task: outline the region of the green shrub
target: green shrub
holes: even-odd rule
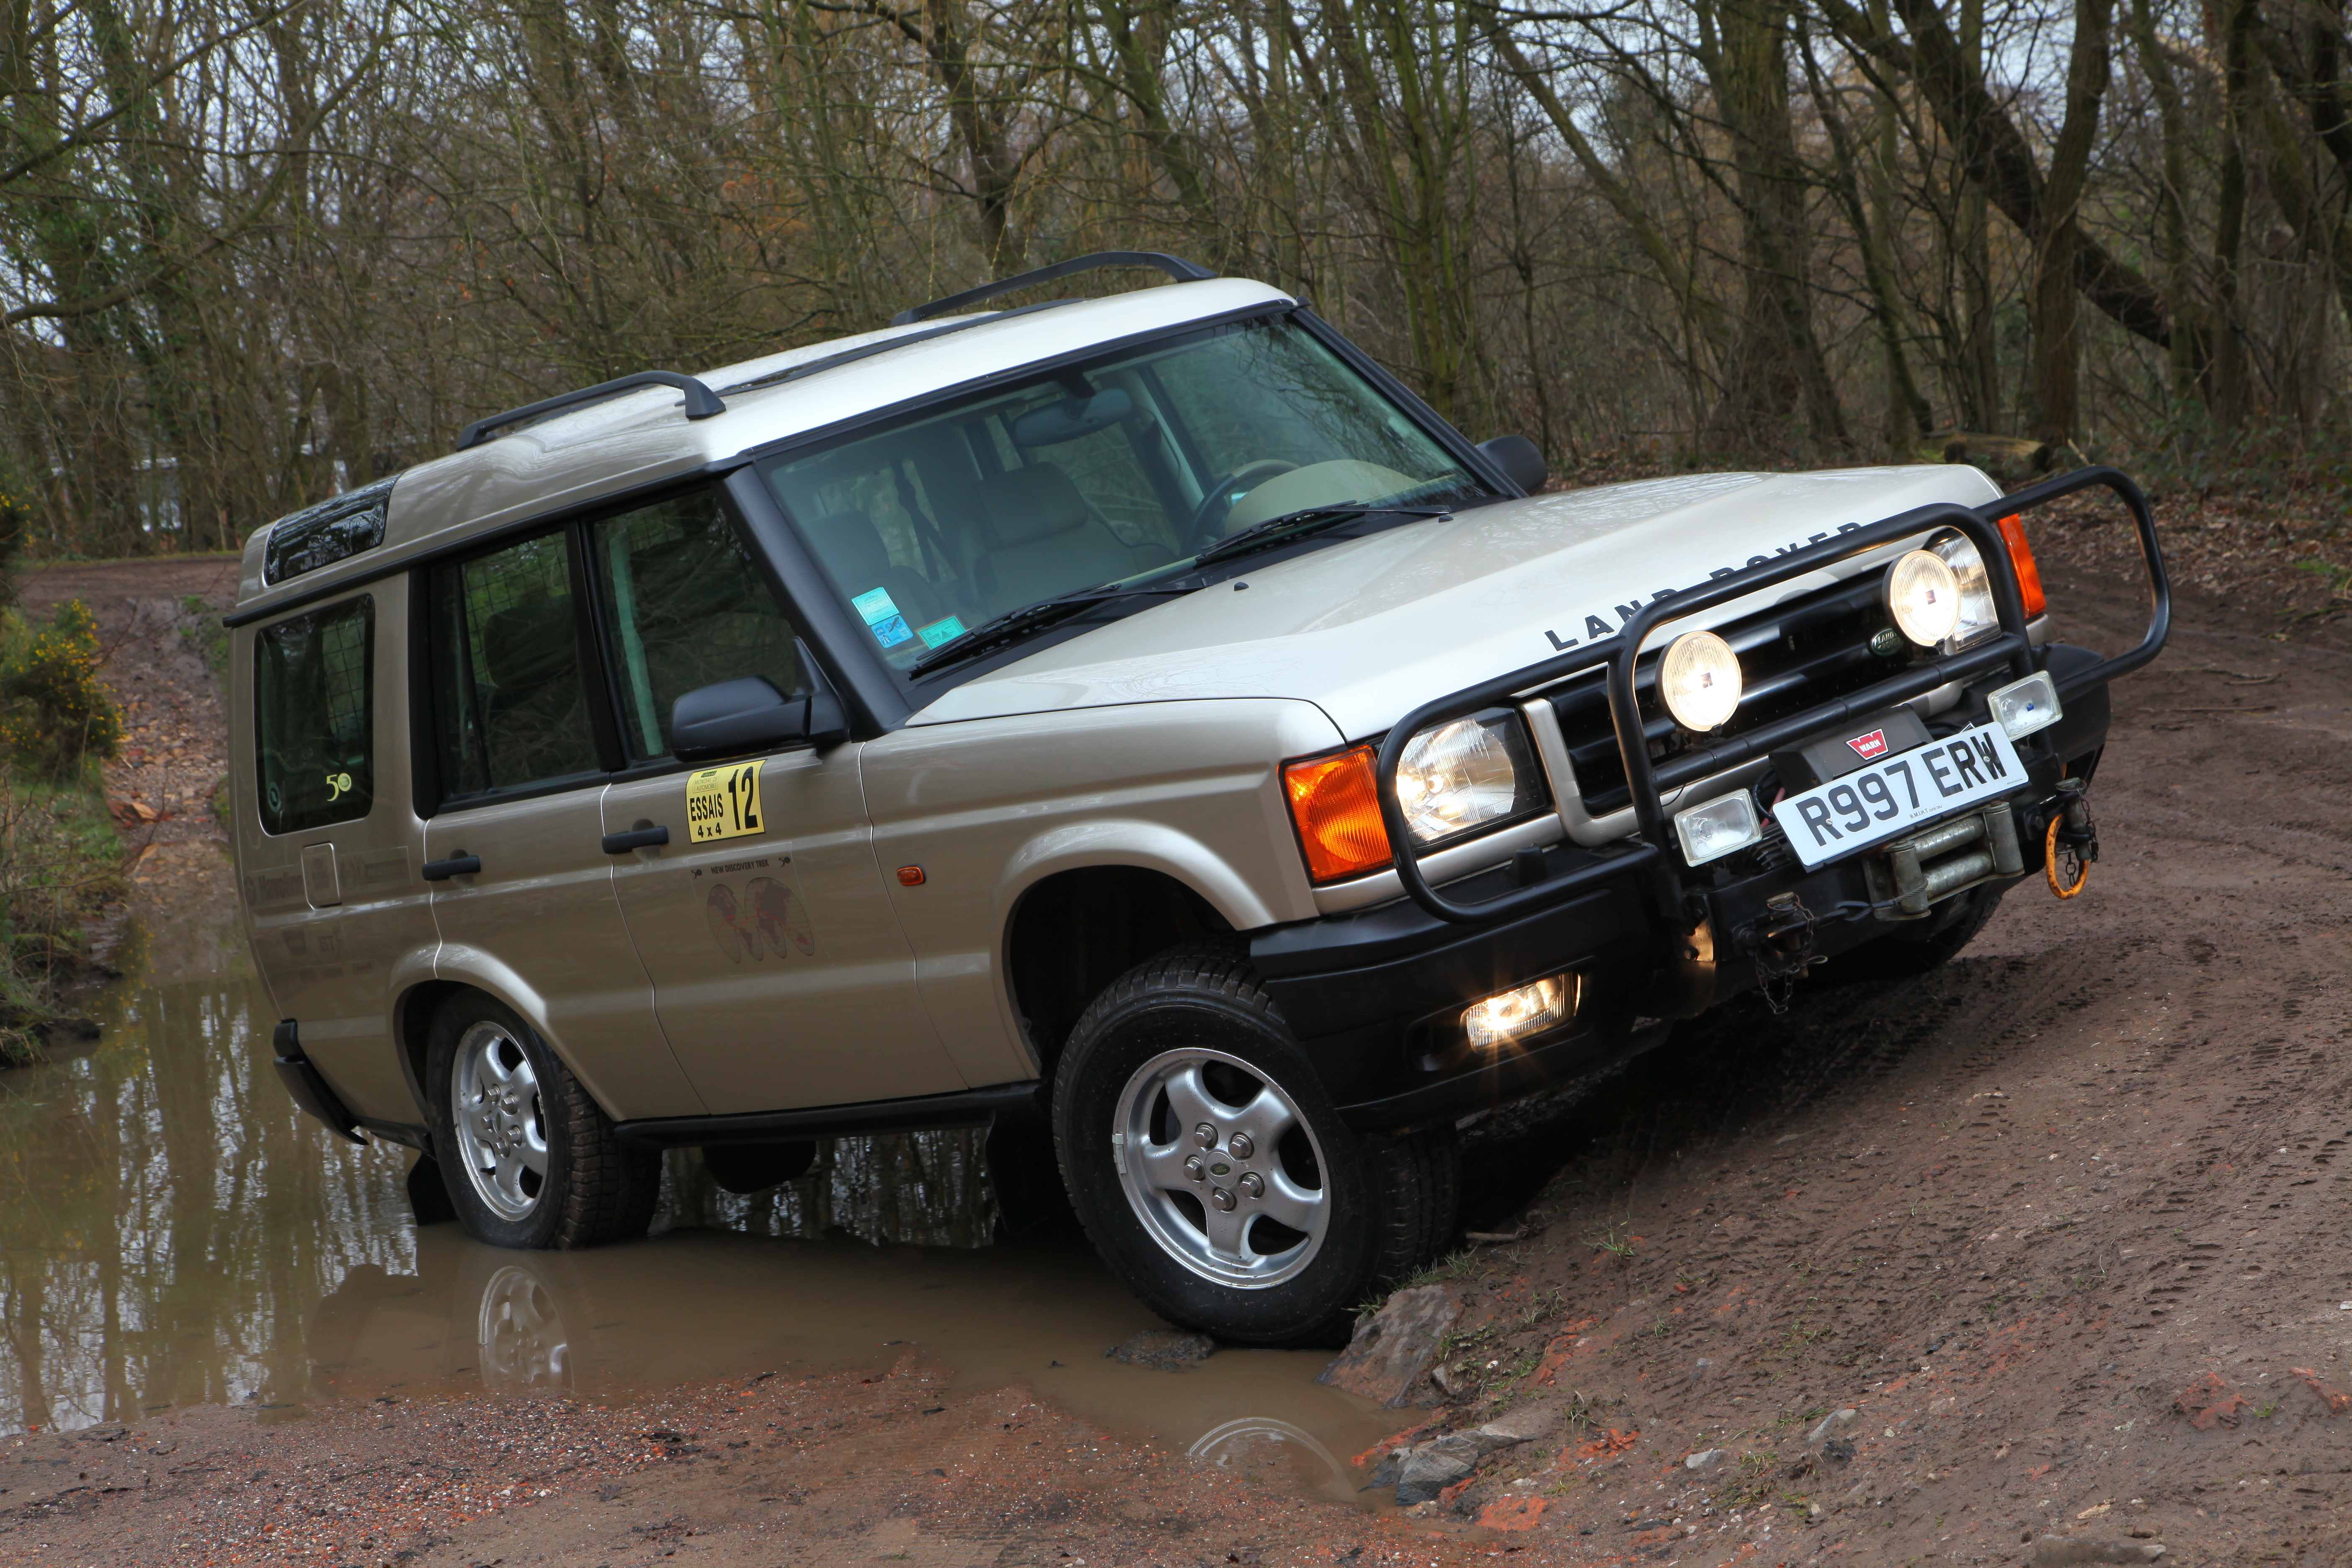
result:
[[[56,610],[47,626],[35,630],[12,615],[0,631],[0,746],[15,764],[40,777],[58,779],[81,775],[89,763],[114,755],[124,734],[120,712],[98,679],[100,648],[95,617],[79,600],[69,600]]]

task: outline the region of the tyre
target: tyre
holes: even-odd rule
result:
[[[1980,886],[1956,898],[1936,912],[1941,918],[1917,921],[1918,931],[1898,930],[1837,956],[1823,967],[1822,977],[1833,983],[1906,978],[1926,974],[1954,958],[1979,935],[1993,915],[2010,884]]]
[[[449,1199],[464,1229],[479,1241],[510,1248],[577,1248],[641,1236],[649,1224],[659,1192],[660,1155],[621,1144],[610,1121],[535,1032],[509,1008],[480,993],[465,993],[447,1001],[435,1016],[428,1040],[427,1068],[436,1148]]]
[[[1452,1232],[1457,1190],[1453,1127],[1401,1135],[1360,1134],[1340,1121],[1310,1064],[1244,961],[1220,950],[1185,949],[1160,956],[1130,971],[1093,1002],[1074,1027],[1055,1071],[1052,1109],[1055,1151],[1064,1184],[1089,1238],[1114,1272],[1168,1321],[1240,1344],[1279,1346],[1344,1342],[1353,1308],[1434,1254]]]

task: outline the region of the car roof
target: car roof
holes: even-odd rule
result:
[[[726,412],[691,422],[681,416],[682,394],[655,385],[563,413],[403,471],[391,484],[381,544],[286,582],[265,584],[262,562],[270,531],[288,519],[256,531],[245,548],[237,602],[238,619],[352,576],[372,576],[480,532],[695,472],[740,455],[887,409],[927,394],[980,381],[1102,345],[1294,302],[1292,297],[1262,282],[1216,278],[1153,287],[1098,299],[933,320],[801,347],[711,371],[699,378],[727,402]],[[910,340],[787,380],[779,374],[897,339]],[[973,322],[943,333],[942,324]]]

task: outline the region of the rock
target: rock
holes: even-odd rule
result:
[[[1704,1451],[1694,1452],[1686,1457],[1684,1463],[1687,1469],[1706,1476],[1711,1476],[1719,1471],[1731,1457],[1727,1449],[1711,1448]]]
[[[1459,1292],[1449,1287],[1433,1285],[1397,1292],[1378,1310],[1360,1321],[1348,1348],[1318,1377],[1318,1382],[1392,1407],[1405,1405],[1409,1392],[1428,1368],[1441,1339],[1461,1316],[1464,1305]]]
[[[1702,1357],[1696,1360],[1689,1376],[1691,1382],[1695,1384],[1704,1382],[1713,1374],[1717,1363],[1710,1358]]]
[[[1832,1506],[1837,1510],[1867,1507],[1871,1500],[1867,1483],[1859,1483],[1838,1499]]]
[[[1209,1336],[1170,1330],[1146,1330],[1104,1352],[1105,1357],[1154,1370],[1176,1371],[1198,1364],[1215,1352],[1215,1343]]]
[[[1557,1422],[1549,1411],[1539,1409],[1517,1413],[1480,1427],[1452,1432],[1397,1452],[1391,1458],[1396,1466],[1397,1498],[1401,1507],[1434,1498],[1446,1487],[1469,1476],[1488,1453],[1540,1436],[1552,1430]],[[1375,1479],[1388,1470],[1385,1464]]]
[[[1549,1405],[1531,1404],[1521,1405],[1486,1423],[1478,1429],[1480,1433],[1506,1444],[1531,1441],[1549,1435],[1559,1425],[1558,1412]]]
[[[1831,1438],[1822,1445],[1822,1452],[1827,1458],[1840,1464],[1851,1462],[1856,1452],[1852,1441],[1841,1438]]]
[[[2168,1549],[2160,1543],[2143,1543],[2127,1541],[2072,1540],[2055,1536],[2043,1536],[2036,1542],[2028,1561],[2029,1568],[2068,1568],[2079,1564],[2128,1563],[2152,1562],[2163,1556]]]
[[[2218,1426],[2235,1428],[2242,1410],[2250,1407],[2250,1402],[2217,1373],[2210,1372],[2176,1395],[2175,1408],[2190,1417],[2191,1426],[2207,1431]]]
[[[1858,1418],[1858,1410],[1849,1407],[1835,1411],[1826,1416],[1806,1436],[1805,1443],[1808,1447],[1820,1447],[1834,1436],[1851,1427]]]
[[[1418,1447],[1402,1458],[1396,1496],[1400,1508],[1436,1499],[1445,1488],[1471,1475],[1479,1454],[1460,1445],[1448,1447],[1451,1437]]]

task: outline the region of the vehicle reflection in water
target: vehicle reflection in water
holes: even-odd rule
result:
[[[173,942],[183,972],[123,983],[98,1011],[106,1029],[95,1047],[0,1079],[0,1431],[89,1426],[200,1403],[247,1403],[292,1419],[307,1402],[436,1393],[589,1394],[609,1402],[702,1379],[887,1366],[911,1352],[952,1370],[962,1391],[1019,1382],[1083,1417],[1258,1478],[1354,1501],[1354,1483],[1344,1462],[1402,1419],[1313,1383],[1325,1353],[1228,1351],[1180,1373],[1106,1360],[1106,1350],[1157,1322],[1067,1231],[989,1245],[995,1213],[977,1132],[837,1140],[805,1178],[747,1198],[719,1191],[691,1152],[672,1152],[656,1235],[642,1243],[578,1253],[520,1253],[476,1246],[450,1224],[416,1228],[405,1210],[404,1151],[343,1144],[298,1116],[267,1063],[268,1005],[233,946]]]

